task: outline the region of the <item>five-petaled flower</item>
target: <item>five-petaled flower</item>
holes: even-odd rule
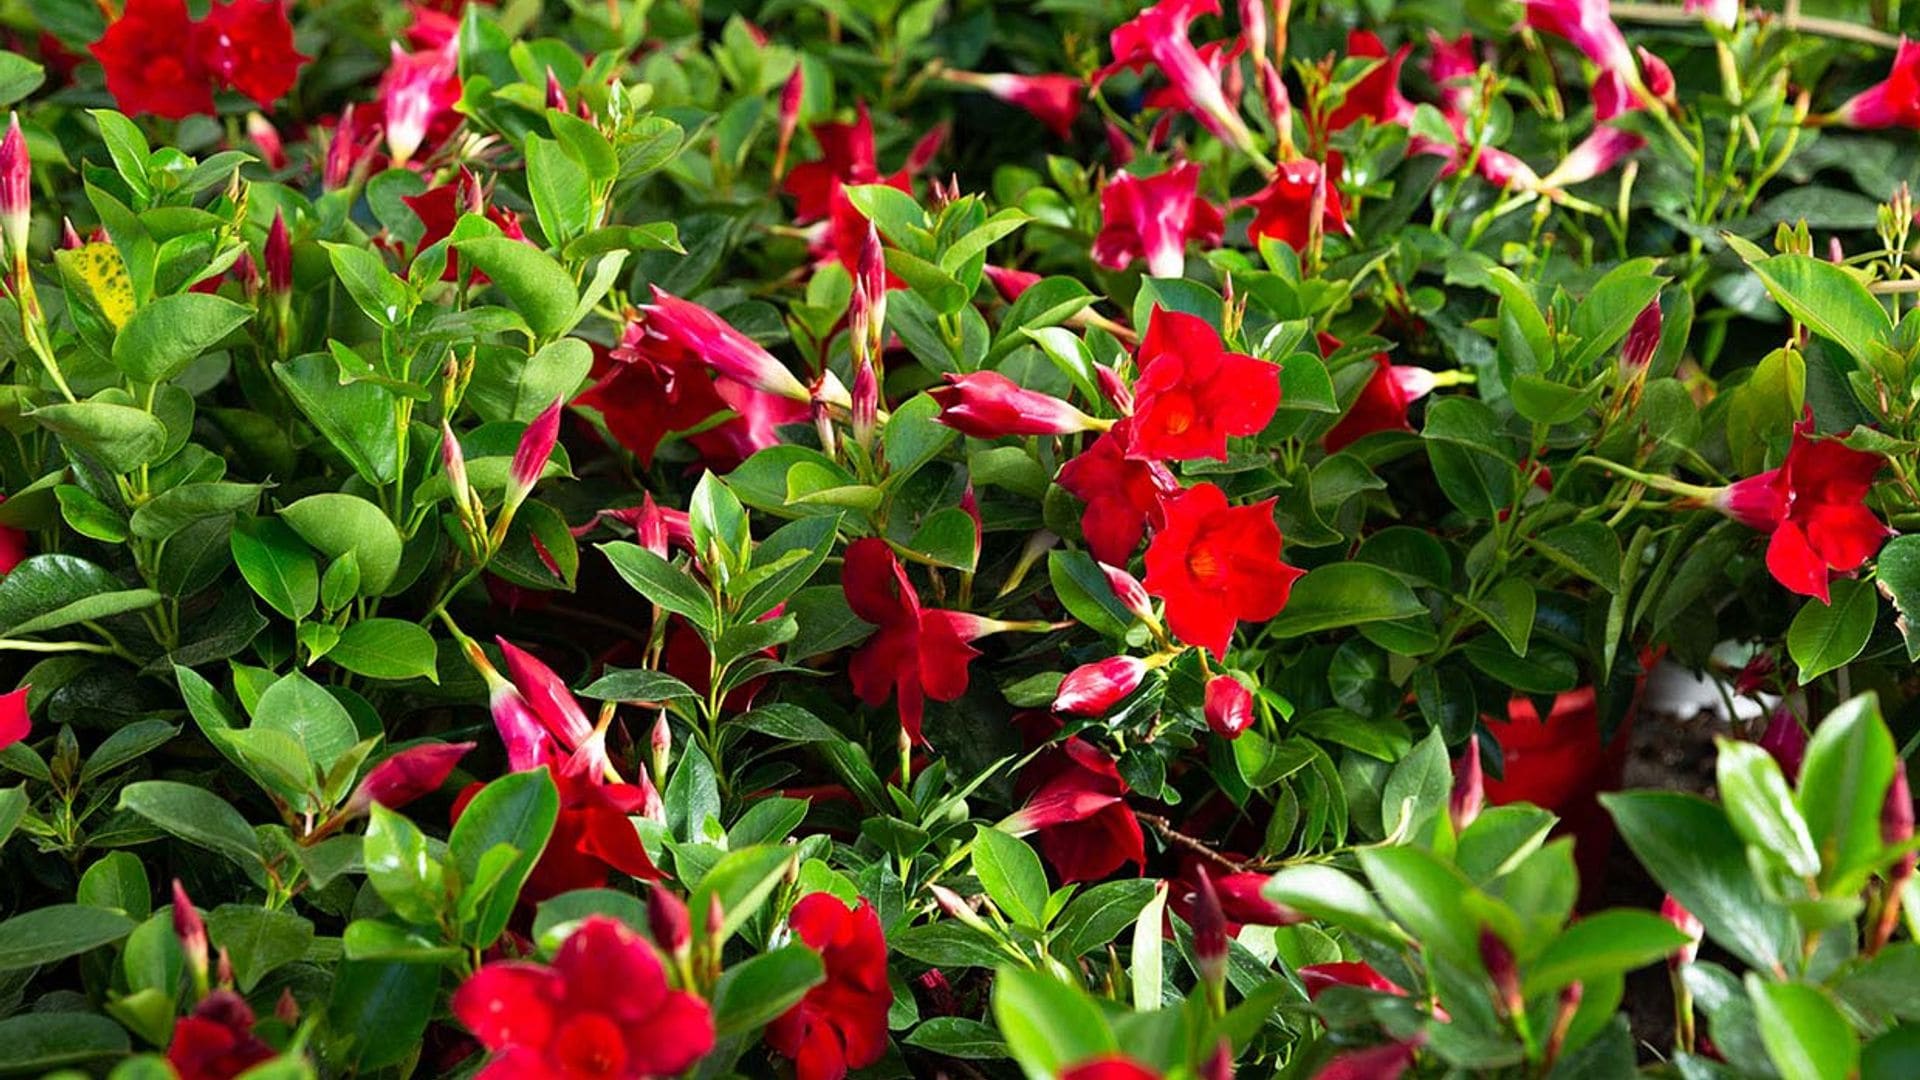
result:
[[[1814,436],[1811,409],[1796,427],[1783,465],[1716,490],[1712,499],[1715,508],[1746,525],[1770,534],[1765,565],[1781,585],[1796,593],[1827,601],[1830,573],[1852,573],[1873,556],[1892,533],[1864,503],[1874,476],[1887,463],[1880,454],[1852,449],[1839,439]]]
[[[616,919],[598,915],[585,918],[556,951],[551,965],[524,961],[500,961],[484,965],[455,992],[451,1010],[493,1056],[479,1075],[490,1080],[640,1080],[678,1075],[707,1055],[716,1039],[709,1005],[693,993],[669,986],[665,965],[651,944]]]
[[[903,565],[882,539],[870,537],[854,541],[846,550],[842,581],[845,596],[853,613],[878,628],[850,660],[849,675],[855,692],[866,704],[878,706],[894,695],[903,727],[914,742],[922,742],[921,726],[925,700],[954,701],[967,690],[969,662],[979,654],[968,642],[992,630],[988,621],[963,612],[923,608]]]
[[[1159,174],[1143,178],[1125,170],[1111,178],[1101,192],[1102,226],[1092,245],[1093,262],[1109,269],[1124,270],[1135,260],[1145,258],[1151,277],[1179,277],[1184,269],[1184,249],[1189,240],[1215,244],[1221,237],[1224,221],[1218,208],[1197,195],[1201,171],[1196,163],[1184,161]]]
[[[205,59],[189,46],[195,31],[184,0],[129,0],[119,16],[107,28],[103,37],[89,48],[104,69],[107,89],[124,112],[176,119],[214,112],[213,84]]]
[[[1248,228],[1249,239],[1271,238],[1286,244],[1297,252],[1306,250],[1314,236],[1332,232],[1345,233],[1350,232],[1340,194],[1328,174],[1338,168],[1337,164],[1330,168],[1314,160],[1301,158],[1279,164],[1268,185],[1244,201],[1256,212]]]
[[[1410,405],[1433,390],[1438,383],[1434,371],[1411,365],[1394,365],[1385,353],[1373,356],[1374,369],[1353,403],[1339,421],[1323,437],[1323,444],[1329,453],[1338,452],[1364,436],[1383,431],[1412,431],[1406,412]]]
[[[1149,593],[1164,599],[1166,621],[1175,635],[1224,659],[1236,622],[1270,620],[1285,607],[1293,582],[1303,573],[1281,561],[1282,534],[1273,518],[1274,499],[1233,508],[1221,488],[1204,482],[1165,502],[1166,524],[1154,537],[1145,556],[1147,572],[1144,584]]]
[[[1155,307],[1136,357],[1140,375],[1133,388],[1135,413],[1115,429],[1124,428],[1128,457],[1158,460],[1226,459],[1229,436],[1250,436],[1262,430],[1277,411],[1281,396],[1279,367],[1257,358],[1227,351],[1217,331],[1201,317]]]
[[[1149,525],[1158,526],[1163,519],[1161,503],[1166,496],[1180,489],[1177,482],[1164,463],[1130,458],[1119,435],[1111,433],[1099,436],[1082,453],[1063,464],[1057,476],[1059,485],[1087,503],[1080,522],[1084,540],[1100,562],[1124,566],[1140,543]]]
[[[877,914],[865,897],[852,910],[831,893],[810,893],[794,905],[787,922],[795,937],[821,955],[826,980],[810,989],[800,1002],[769,1024],[765,1038],[771,1048],[794,1062],[796,1080],[839,1080],[851,1070],[873,1065],[887,1051],[887,1017],[894,998],[887,971],[887,948]]]
[[[1017,788],[1028,796],[1022,808],[1002,822],[1002,827],[1015,834],[1033,833],[1039,850],[1064,881],[1098,881],[1128,864],[1145,867],[1144,839],[1137,817],[1124,801],[1129,789],[1112,758],[1097,746],[1078,738],[1071,738],[1038,754],[1017,779]]]

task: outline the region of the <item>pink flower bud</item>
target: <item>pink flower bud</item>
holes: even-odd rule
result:
[[[1657,295],[1639,314],[1631,325],[1623,343],[1620,360],[1622,367],[1630,371],[1645,368],[1652,360],[1659,344],[1661,336],[1662,314]]]
[[[230,954],[227,948],[223,946],[218,949],[215,964],[215,977],[217,985],[224,989],[231,989],[235,982],[235,977]]]
[[[1702,923],[1671,894],[1666,894],[1661,905],[1660,915],[1687,936],[1689,940],[1668,956],[1669,967],[1676,969],[1695,960],[1704,934]]]
[[[270,120],[258,111],[247,113],[245,127],[248,138],[260,152],[267,166],[276,171],[285,168],[288,161],[281,136]]]
[[[666,760],[671,751],[672,735],[666,711],[663,707],[659,712],[650,734],[650,751],[655,761],[655,773],[664,773]]]
[[[1265,57],[1269,35],[1267,12],[1268,0],[1239,0],[1237,5],[1243,39],[1249,54],[1255,57]]]
[[[1100,567],[1117,599],[1131,613],[1143,621],[1153,619],[1152,601],[1143,585],[1127,570],[1100,562]]]
[[[84,246],[84,241],[73,225],[70,219],[63,217],[61,246],[63,250],[73,250]],[[249,254],[243,252],[243,258],[251,259]]]
[[[475,642],[466,639],[463,645],[470,664],[488,684],[490,712],[507,754],[510,770],[525,771],[547,763],[556,756],[552,741],[540,719],[518,690],[493,667]]]
[[[517,507],[528,495],[546,468],[557,441],[561,411],[566,399],[564,394],[558,397],[529,424],[519,442],[511,463],[506,498],[506,505]]]
[[[969,516],[973,526],[973,553],[976,563],[982,550],[984,539],[984,524],[972,482],[969,477],[958,506]]]
[[[1484,773],[1482,767],[1479,739],[1470,737],[1465,750],[1453,769],[1454,780],[1448,807],[1449,817],[1456,834],[1464,831],[1478,815],[1484,803]]]
[[[653,303],[644,307],[646,332],[669,346],[691,352],[710,367],[715,374],[763,392],[805,403],[816,397],[811,389],[761,346],[707,308],[675,296],[654,285],[652,292]],[[847,404],[845,388],[833,383],[824,392],[825,399],[838,404]]]
[[[301,1015],[301,1011],[297,1001],[289,989],[283,988],[281,995],[276,999],[274,1013],[276,1020],[289,1028],[297,1026]]]
[[[268,289],[275,298],[289,297],[292,289],[292,253],[290,237],[282,213],[277,209],[263,248],[263,262]]]
[[[857,364],[851,395],[851,420],[855,441],[864,446],[870,443],[877,422],[880,395],[879,382],[874,363],[869,359],[863,359]],[[860,332],[856,330],[855,335],[856,341],[861,337]]]
[[[804,95],[805,80],[804,65],[797,62],[782,89],[778,118],[778,135],[773,174],[776,179],[783,175],[793,136],[796,130]]]
[[[1670,66],[1661,58],[1642,46],[1635,46],[1635,52],[1641,63],[1646,90],[1662,102],[1670,105],[1675,103],[1676,81]]]
[[[929,889],[941,911],[949,917],[968,923],[979,921],[980,917],[971,905],[961,896],[950,888],[937,884],[931,884]]]
[[[0,237],[4,238],[6,249],[17,264],[25,260],[31,217],[31,159],[16,115],[12,114],[5,138],[0,140]]]
[[[345,813],[350,817],[366,813],[374,803],[389,809],[397,809],[440,788],[464,755],[477,744],[470,742],[455,743],[429,743],[400,750],[375,766],[361,781],[347,803]]]
[[[984,275],[1003,301],[1011,303],[1042,278],[1040,274],[987,264],[982,267]]]
[[[1055,712],[1081,716],[1100,716],[1139,687],[1147,670],[1147,664],[1139,658],[1128,656],[1117,656],[1108,659],[1083,665],[1071,671],[1061,683],[1052,707]]]
[[[1114,368],[1096,363],[1095,368],[1096,381],[1103,397],[1117,410],[1125,414],[1132,414],[1134,407],[1134,398],[1131,390]]]
[[[1254,717],[1251,692],[1234,675],[1222,673],[1208,680],[1205,692],[1204,715],[1208,726],[1217,734],[1228,739],[1235,739],[1253,724]]]
[[[205,925],[180,881],[176,878],[172,883],[173,902],[172,919],[175,933],[180,942],[190,970],[194,973],[197,985],[204,987],[208,976],[209,956],[209,944]]]
[[[1264,98],[1273,124],[1283,140],[1290,139],[1291,110],[1290,96],[1280,73],[1270,60],[1262,56],[1258,64]]]
[[[1102,425],[1059,398],[1026,389],[997,372],[983,371],[966,374],[946,374],[947,385],[928,391],[941,407],[938,421],[972,437],[988,439],[1011,435],[1057,435],[1097,429]]]
[[[649,931],[656,945],[678,961],[684,961],[691,948],[691,917],[686,902],[672,891],[656,883],[651,891],[647,912]]]
[[[470,488],[462,446],[447,421],[443,418],[442,443],[441,449],[443,468],[450,484],[455,502],[465,508]]]
[[[548,666],[536,657],[503,638],[495,638],[504,656],[513,685],[547,731],[565,747],[575,750],[587,742],[594,729],[565,682]]]

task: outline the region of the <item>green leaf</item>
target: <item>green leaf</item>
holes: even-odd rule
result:
[[[365,482],[376,487],[393,482],[397,469],[395,416],[398,398],[389,390],[370,381],[343,381],[336,358],[324,353],[309,353],[274,365],[274,372],[292,400],[334,448],[342,454]]]
[[[690,898],[689,907],[695,911],[707,911],[716,899],[720,904],[722,919],[717,935],[710,937],[714,947],[724,943],[756,914],[790,871],[795,859],[792,849],[782,844],[764,844],[728,852],[701,877]]]
[[[437,684],[437,648],[432,635],[413,622],[390,618],[371,618],[350,623],[341,633],[339,640],[327,654],[329,661],[347,670],[374,679],[399,680],[423,677]]]
[[[820,955],[803,944],[796,943],[754,956],[724,972],[715,986],[712,995],[712,1010],[716,1033],[721,1038],[746,1034],[772,1021],[800,1000],[810,988],[824,981],[825,971]]]
[[[13,636],[32,634],[149,607],[159,602],[160,595],[148,589],[125,589],[120,581],[105,569],[78,557],[67,555],[35,555],[21,562],[0,581],[0,635]]]
[[[1885,545],[1877,556],[1874,573],[1880,589],[1894,605],[1899,615],[1897,625],[1903,635],[1909,662],[1920,660],[1920,536],[1907,535],[1894,538]]]
[[[305,957],[314,939],[314,926],[309,920],[287,910],[273,910],[249,904],[225,904],[206,915],[208,937],[213,946],[225,949],[232,961],[239,988],[243,993],[250,992],[266,974]]]
[[[1295,582],[1285,609],[1267,625],[1269,633],[1276,638],[1290,638],[1364,623],[1401,619],[1425,614],[1427,610],[1403,579],[1380,567],[1365,563],[1334,563],[1316,568]]]
[[[1696,796],[1673,792],[1643,791],[1601,795],[1623,838],[1657,883],[1700,919],[1709,937],[1754,967],[1763,970],[1781,969],[1796,953],[1796,938],[1789,915],[1755,876],[1743,842],[1720,807]]]
[[[392,582],[402,555],[402,539],[398,530],[378,507],[359,496],[338,492],[322,492],[281,508],[280,517],[309,545],[331,559],[353,553],[360,567],[362,595],[379,596]]]
[[[164,744],[178,734],[179,727],[161,720],[143,720],[131,723],[114,731],[89,755],[81,771],[80,780],[84,784],[135,760]]]
[[[592,208],[587,171],[555,142],[530,133],[523,142],[528,191],[534,206],[540,229],[549,247],[560,248],[587,229]]]
[[[1035,929],[1041,928],[1048,895],[1046,875],[1038,856],[1028,844],[1013,835],[991,827],[978,825],[972,850],[974,872],[988,896],[1017,925]]]
[[[137,383],[158,383],[175,377],[200,355],[252,319],[254,308],[213,294],[185,293],[159,298],[139,308],[117,334],[112,347],[112,363]]]
[[[1806,984],[1769,982],[1750,972],[1746,977],[1746,987],[1767,1053],[1783,1080],[1844,1080],[1855,1075],[1859,1057],[1859,1046],[1851,1025],[1821,989]]]
[[[413,924],[431,926],[438,922],[446,900],[444,870],[430,850],[424,834],[402,815],[375,803],[370,809],[370,818],[364,840],[363,860],[368,883],[395,914]]]
[[[454,246],[490,278],[504,292],[537,335],[542,338],[553,337],[565,332],[578,298],[573,279],[555,259],[527,243],[499,236],[459,240]]]
[[[165,424],[152,414],[132,406],[100,401],[83,401],[42,406],[27,413],[28,417],[53,433],[72,448],[97,459],[111,472],[126,473],[158,460],[167,446],[168,432]]]
[[[1602,522],[1586,521],[1557,527],[1545,531],[1530,541],[1536,549],[1563,569],[1577,574],[1610,593],[1618,591],[1621,587],[1620,573],[1622,553],[1618,534]]]
[[[1053,936],[1049,944],[1049,951],[1061,958],[1076,958],[1106,945],[1135,920],[1156,892],[1155,882],[1145,879],[1128,879],[1097,884],[1076,895],[1053,923]]]
[[[0,106],[10,105],[37,90],[44,82],[45,72],[42,66],[12,52],[2,52],[0,56]]]
[[[1381,819],[1389,835],[1396,835],[1404,828],[1416,828],[1433,815],[1445,811],[1453,786],[1452,770],[1442,732],[1435,728],[1405,757],[1395,764],[1382,789],[1381,802]]]
[[[977,1060],[1005,1059],[1009,1052],[1006,1044],[991,1024],[965,1017],[940,1016],[927,1019],[902,1040],[905,1044],[948,1057]]]
[[[1055,550],[1048,554],[1049,578],[1057,598],[1073,617],[1101,635],[1109,638],[1123,639],[1135,618],[1118,599],[1100,567],[1091,556],[1084,553]]]
[[[1845,701],[1818,724],[1809,742],[1798,782],[1797,799],[1820,857],[1822,885],[1830,888],[1851,873],[1871,865],[1880,853],[1880,813],[1898,761],[1893,739],[1880,714],[1877,698],[1870,693]]]
[[[1551,942],[1527,968],[1522,990],[1529,997],[1554,991],[1575,982],[1591,983],[1600,977],[1619,974],[1656,962],[1688,942],[1687,935],[1654,912],[1621,909],[1599,912],[1575,922]]]
[[[1801,254],[1784,254],[1748,262],[1774,298],[1794,319],[1848,352],[1862,367],[1872,370],[1876,363],[1875,346],[1891,339],[1894,327],[1884,307],[1853,274],[1824,260]]]
[[[1266,899],[1298,910],[1323,921],[1379,940],[1394,941],[1400,936],[1367,889],[1344,872],[1329,866],[1308,864],[1285,868],[1274,876],[1261,891]]]
[[[0,971],[10,971],[53,963],[124,938],[135,929],[136,922],[118,911],[76,904],[57,904],[28,911],[0,923]]]
[[[0,1071],[12,1075],[50,1075],[52,1070],[124,1055],[131,1049],[127,1031],[112,1020],[92,1013],[47,1011],[23,1013],[0,1021]],[[163,1075],[174,1075],[166,1065],[162,1064]]]
[[[318,569],[312,553],[288,524],[276,518],[256,518],[236,526],[228,536],[233,559],[253,591],[282,615],[297,622],[313,612],[318,596]]]
[[[703,586],[688,574],[659,556],[634,543],[617,541],[597,545],[625,581],[646,599],[664,609],[683,616],[711,635],[716,628],[716,615],[711,597]]]
[[[70,484],[59,484],[53,490],[60,507],[62,519],[75,531],[89,538],[112,544],[124,543],[129,534],[127,521],[120,513],[83,488]]]
[[[939,404],[927,394],[918,394],[903,403],[891,413],[883,433],[884,457],[889,467],[888,485],[897,485],[943,452],[958,436],[958,431],[937,422]]]
[[[1461,900],[1473,887],[1458,871],[1423,849],[1412,847],[1387,847],[1359,850],[1359,863],[1385,906],[1424,949],[1455,963],[1472,966],[1478,959],[1477,924]]]
[[[369,1074],[419,1052],[423,1033],[441,995],[436,992],[443,974],[440,965],[394,961],[343,961],[336,967],[327,1014],[328,1028],[334,1032],[351,1033],[352,1041],[338,1059],[344,1064],[358,1065],[357,1071]]]
[[[1065,1066],[1118,1050],[1116,1039],[1100,1008],[1078,988],[1068,986],[1048,972],[1003,968],[995,976],[992,1007],[995,1019],[1013,1057],[1030,1076],[1053,1076]]]
[[[1716,779],[1730,824],[1751,847],[1779,856],[1792,873],[1803,878],[1817,877],[1822,866],[1807,824],[1795,804],[1791,790],[1776,760],[1756,743],[1717,737]]]
[[[941,566],[970,572],[974,569],[976,557],[975,545],[976,529],[972,516],[959,507],[946,507],[927,515],[905,546]]]
[[[329,692],[302,673],[295,671],[283,676],[265,689],[254,710],[256,729],[282,732],[291,737],[323,776],[335,762],[359,741],[357,730],[345,706]]]
[[[508,774],[487,784],[470,802],[448,838],[449,857],[463,882],[476,882],[484,858],[497,845],[509,845],[515,854],[482,904],[473,923],[463,929],[462,942],[482,949],[492,943],[505,928],[524,882],[545,847],[558,816],[559,796],[547,769]]]
[[[603,675],[577,694],[594,700],[639,703],[652,703],[697,697],[696,692],[681,680],[663,672],[646,669],[607,669]]]
[[[379,327],[396,327],[405,323],[411,314],[415,301],[406,283],[392,273],[380,255],[371,248],[342,243],[323,243],[336,275],[363,313]]]
[[[266,485],[223,482],[198,482],[183,484],[166,490],[135,510],[130,520],[132,534],[151,540],[166,540],[193,523],[206,518],[227,516],[253,508]]]
[[[1506,642],[1516,656],[1524,658],[1527,654],[1536,613],[1537,599],[1534,587],[1529,581],[1521,578],[1509,578],[1502,581],[1476,603],[1470,605]]]
[[[1877,593],[1871,584],[1853,579],[1838,579],[1831,582],[1829,603],[1810,598],[1799,610],[1787,632],[1788,652],[1798,667],[1800,681],[1806,683],[1853,660],[1865,648],[1878,615]]]
[[[258,841],[252,828],[236,809],[212,792],[187,784],[173,781],[149,780],[130,784],[121,790],[119,804],[182,840],[228,858],[254,877],[260,876],[263,862]]]

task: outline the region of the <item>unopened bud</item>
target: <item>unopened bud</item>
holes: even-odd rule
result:
[[[263,261],[267,286],[270,293],[277,301],[291,296],[293,281],[292,254],[290,236],[282,213],[277,209],[263,248]]]
[[[1477,737],[1470,737],[1465,750],[1453,768],[1453,785],[1448,804],[1449,818],[1456,835],[1464,831],[1475,819],[1484,805],[1485,791],[1480,746]]]
[[[231,990],[235,984],[235,975],[230,954],[226,947],[222,946],[218,949],[215,967],[216,984],[221,988]]]
[[[194,978],[198,994],[204,995],[208,984],[209,968],[209,945],[205,924],[196,910],[182,883],[177,878],[172,881],[173,902],[172,919],[175,933],[180,942],[188,967]]]
[[[1059,686],[1052,707],[1054,712],[1078,716],[1101,716],[1134,691],[1143,680],[1148,667],[1144,660],[1130,656],[1117,656],[1080,666],[1068,673]]]
[[[290,1029],[299,1023],[301,1012],[297,1001],[289,989],[284,988],[276,1002],[274,1011],[275,1019]]]
[[[286,167],[288,161],[280,134],[269,119],[257,110],[246,114],[245,129],[249,139],[261,153],[263,159],[270,169],[277,171]]]
[[[1223,995],[1228,959],[1229,944],[1227,923],[1219,898],[1209,875],[1203,868],[1195,872],[1190,922],[1193,934],[1193,946],[1199,974],[1214,995]]]
[[[1668,957],[1669,968],[1677,969],[1692,962],[1696,959],[1704,931],[1701,923],[1674,895],[1666,894],[1660,908],[1660,916],[1688,937],[1687,943],[1675,949]]]
[[[659,783],[665,783],[671,754],[672,736],[667,710],[663,708],[659,711],[650,735],[651,769]]]
[[[546,93],[546,106],[551,109],[565,113],[569,110],[569,103],[564,89],[551,67],[547,67],[545,87]]]
[[[4,238],[6,249],[17,267],[24,264],[31,219],[31,159],[16,113],[11,118],[5,138],[0,140],[0,237]]]
[[[783,87],[778,116],[778,140],[773,175],[777,179],[783,175],[792,139],[797,127],[800,109],[803,101],[805,84],[804,65],[797,62]]]
[[[1096,380],[1102,395],[1115,409],[1124,414],[1131,415],[1134,407],[1134,399],[1130,389],[1113,368],[1095,363]]]
[[[691,922],[689,910],[684,900],[667,888],[656,883],[652,890],[647,912],[649,930],[656,945],[673,957],[676,963],[683,963],[691,950]]]
[[[1620,360],[1622,368],[1628,371],[1644,370],[1651,362],[1661,339],[1662,315],[1657,295],[1638,315],[1632,324],[1623,343]]]
[[[1519,975],[1512,950],[1502,938],[1490,928],[1483,926],[1480,931],[1478,945],[1481,960],[1494,987],[1497,1002],[1508,1016],[1515,1016],[1524,1011],[1524,1000],[1521,990]]]
[[[877,423],[880,396],[879,379],[876,373],[876,364],[871,357],[862,357],[855,361],[857,365],[851,390],[851,423],[855,442],[864,448],[870,446]],[[861,340],[862,328],[855,327],[854,336],[856,344]]]
[[[721,901],[717,893],[710,896],[706,920],[706,936],[709,941],[717,941],[724,927],[724,910]]]
[[[1252,726],[1254,719],[1252,694],[1233,674],[1221,673],[1210,678],[1205,689],[1203,714],[1210,729],[1222,737],[1232,740]]]
[[[1796,780],[1806,753],[1808,738],[1791,708],[1782,704],[1771,716],[1767,727],[1758,741],[1758,745],[1773,757],[1790,783]]]
[[[62,234],[61,245],[63,250],[73,250],[84,246],[84,241],[69,218],[63,217],[62,222]],[[243,257],[251,257],[243,254]]]
[[[1127,570],[1101,562],[1100,567],[1111,589],[1124,608],[1143,621],[1153,621],[1154,615],[1151,600],[1143,585]]]

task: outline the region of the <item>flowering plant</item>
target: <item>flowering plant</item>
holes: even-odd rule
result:
[[[1920,698],[1920,340],[1911,191],[1920,71],[1910,12],[1852,21],[1730,4],[1542,0],[1464,8],[1198,0],[1031,7],[980,0],[791,4],[50,0],[7,12],[0,150],[0,663],[1,858],[14,870],[0,922],[0,1071],[141,1077],[923,1075],[1101,1078],[1905,1075],[1916,1019],[1913,804],[1903,764]],[[1630,747],[1714,735],[1718,803],[1676,790],[1618,791]],[[1696,674],[1726,702],[1719,728],[1648,695],[1652,672]]]

